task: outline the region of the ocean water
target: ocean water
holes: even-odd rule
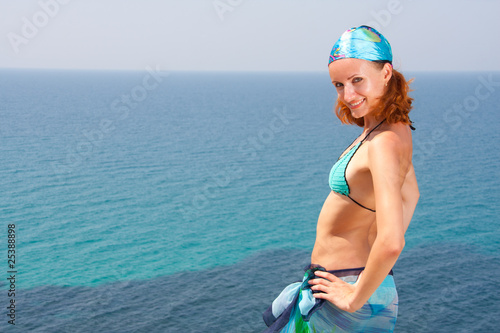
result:
[[[1,215],[0,245],[4,254],[0,266],[0,331],[30,332],[261,332],[265,327],[260,316],[286,284],[299,280],[313,247],[317,217],[329,190],[327,179],[330,167],[348,144],[359,134],[359,128],[339,124],[332,110],[336,95],[326,73],[216,73],[156,72],[152,69],[135,72],[0,70],[0,203]],[[422,195],[406,237],[406,247],[394,269],[400,300],[396,332],[494,332],[500,312],[500,200],[499,141],[500,73],[441,73],[404,73],[416,79],[412,85],[415,107],[411,114],[414,125],[414,162]],[[8,268],[8,226],[15,230],[15,267]],[[8,323],[10,299],[15,298],[15,326]],[[15,297],[8,297],[10,275],[15,274]]]

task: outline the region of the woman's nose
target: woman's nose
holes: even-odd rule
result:
[[[344,88],[344,99],[346,102],[350,102],[354,100],[356,96],[356,94],[352,85],[345,85]]]

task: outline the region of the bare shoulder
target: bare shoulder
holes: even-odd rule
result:
[[[408,125],[400,123],[394,124],[386,124],[370,139],[368,150],[368,155],[372,165],[380,164],[385,166],[385,169],[392,168],[399,170],[400,177],[403,177],[410,171],[412,155],[412,142],[411,131]]]
[[[379,152],[386,152],[391,151],[394,153],[402,153],[408,150],[411,152],[412,146],[412,142],[411,131],[408,125],[400,123],[396,123],[394,124],[386,124],[371,138],[370,143],[370,149]]]

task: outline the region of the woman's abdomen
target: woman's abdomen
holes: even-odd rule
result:
[[[328,269],[337,269],[352,268],[364,266],[371,248],[369,240],[373,238],[370,234],[373,225],[375,221],[375,214],[360,207],[347,198],[332,191],[325,201],[318,220],[316,240],[311,259],[313,264],[319,264]]]

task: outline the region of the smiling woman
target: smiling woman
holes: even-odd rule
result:
[[[380,116],[384,114],[389,123],[394,123],[401,122],[410,126],[411,124],[408,114],[410,112],[413,99],[407,95],[410,92],[409,83],[401,73],[392,68],[392,64],[387,61],[359,61],[359,59],[345,59],[342,64],[344,66],[337,66],[339,62],[333,63],[329,68],[332,81],[338,92],[338,97],[336,109],[336,113],[342,123],[349,124],[364,125],[364,118],[359,116],[354,116],[360,112],[352,113],[352,110],[360,108],[366,100],[364,93],[375,95],[374,99],[368,99],[372,104],[373,113]],[[342,70],[344,69],[359,73],[347,78],[346,85],[334,80],[341,80]],[[372,83],[371,78],[377,80],[382,80],[385,86],[378,85],[383,88],[380,92],[372,92],[371,87]],[[390,79],[386,83],[386,75],[390,75]],[[352,100],[357,97],[362,97],[358,100]]]
[[[411,109],[412,100],[408,95],[408,84],[403,75],[393,69],[391,45],[376,29],[365,26],[347,30],[335,44],[330,56],[329,67],[330,76],[338,95],[336,112],[341,121],[363,127],[363,132],[343,153],[330,172],[330,186],[332,190],[326,199],[318,219],[316,240],[311,257],[311,262],[302,281],[292,284],[285,288],[264,315],[264,320],[269,327],[266,332],[392,332],[395,326],[398,308],[398,299],[392,269],[404,246],[404,236],[410,222],[419,197],[419,192],[412,162],[412,149],[411,122],[408,115]]]

